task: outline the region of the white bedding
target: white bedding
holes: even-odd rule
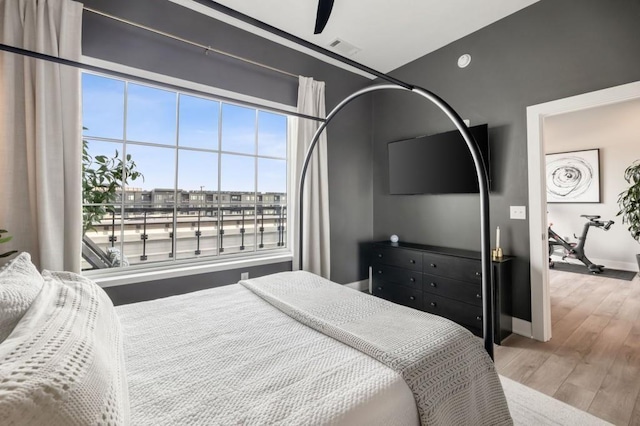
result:
[[[513,425],[505,397],[493,364],[477,338],[457,324],[440,317],[417,311],[348,289],[307,272],[298,271],[271,275],[229,286],[165,299],[119,307],[118,312],[123,328],[132,424],[269,424],[312,425],[322,424],[365,425]]]
[[[45,273],[42,289],[6,339],[0,343],[0,424],[66,425],[112,424],[117,425],[233,425],[270,424],[306,425],[329,424],[358,425],[513,425],[495,368],[477,338],[451,321],[368,296],[302,271],[270,275],[230,286],[117,308],[117,315],[107,295],[92,281],[71,273]]]
[[[49,272],[44,271],[42,288],[26,312],[6,340],[0,343],[0,425],[56,426],[115,425],[131,425],[123,358],[123,350],[119,323],[110,299],[96,284],[83,277],[74,274]]]
[[[420,422],[412,393],[400,375],[369,356],[312,329],[287,316],[239,284],[153,301],[117,307],[124,334],[125,361],[130,393],[131,425],[164,425],[205,424],[209,425],[272,424],[414,425]]]
[[[513,425],[502,387],[493,363],[476,337],[457,324],[441,317],[412,309],[354,291],[305,271],[295,271],[269,275],[239,283],[296,320],[372,357],[401,374],[414,396],[422,425]]]

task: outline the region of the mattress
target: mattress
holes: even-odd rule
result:
[[[413,394],[399,373],[364,353],[306,326],[277,309],[241,285],[237,284],[168,298],[122,306],[116,308],[123,329],[125,360],[130,399],[131,425],[218,424],[256,424],[413,425],[420,424]]]

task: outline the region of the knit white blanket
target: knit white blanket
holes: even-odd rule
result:
[[[136,426],[183,425],[276,425],[409,426],[419,424],[416,406],[411,392],[400,375],[369,356],[310,328],[291,318],[240,285],[230,285],[156,300],[116,307],[122,324],[131,404],[131,424]]]
[[[116,425],[129,425],[129,403],[124,368],[120,326],[111,301],[101,288],[86,278],[71,273],[50,273],[45,270],[43,287],[28,310],[5,341],[0,344],[0,425],[17,425],[78,426],[103,424]]]
[[[296,320],[367,354],[400,373],[414,393],[422,425],[508,425],[512,422],[503,390],[493,364],[480,343],[471,333],[454,323],[443,318],[397,305],[362,293],[356,292],[307,272],[298,271],[276,274],[239,282],[244,286]]]

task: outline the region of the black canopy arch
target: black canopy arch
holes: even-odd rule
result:
[[[303,270],[303,246],[304,204],[303,200],[306,175],[310,160],[313,155],[320,136],[335,116],[348,104],[361,96],[375,91],[386,90],[400,90],[412,92],[425,98],[437,106],[453,123],[462,136],[473,158],[480,191],[481,252],[482,272],[483,326],[483,334],[485,349],[493,360],[494,331],[493,316],[493,292],[492,267],[490,253],[489,191],[488,174],[478,145],[468,128],[455,110],[442,99],[430,91],[419,87],[394,84],[381,84],[367,87],[353,93],[340,102],[328,115],[315,132],[305,156],[298,187],[299,217],[298,229],[299,237],[299,268]]]
[[[302,118],[317,120],[323,122],[315,133],[306,155],[299,183],[298,194],[300,205],[299,237],[300,269],[302,269],[302,231],[304,216],[302,201],[304,192],[304,185],[308,164],[316,146],[320,135],[334,116],[353,100],[367,93],[382,90],[403,90],[415,93],[427,99],[441,109],[454,124],[463,137],[472,155],[480,188],[481,251],[482,271],[483,330],[485,349],[493,360],[493,309],[493,292],[492,269],[490,254],[489,206],[488,175],[478,145],[469,130],[455,110],[438,96],[427,90],[407,83],[347,58],[229,8],[211,0],[195,0],[210,8],[236,19],[334,59],[391,83],[371,86],[355,92],[343,100],[327,115],[326,119],[294,113],[286,112]],[[199,94],[199,91],[135,76],[54,56],[44,54],[3,44],[0,44],[0,50],[74,67],[92,70],[110,75],[151,83]],[[246,104],[246,100],[233,100]],[[260,106],[262,108],[273,110],[273,108]]]

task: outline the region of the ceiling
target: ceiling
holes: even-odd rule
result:
[[[325,48],[337,38],[347,42],[360,49],[350,59],[386,73],[427,54],[532,4],[539,0],[359,0],[335,0],[331,17],[322,34],[314,35],[313,31],[318,0],[263,0],[259,1],[215,0],[219,3]],[[266,34],[247,25],[236,23],[190,0],[169,0],[262,35]],[[266,37],[278,41],[271,36]]]

